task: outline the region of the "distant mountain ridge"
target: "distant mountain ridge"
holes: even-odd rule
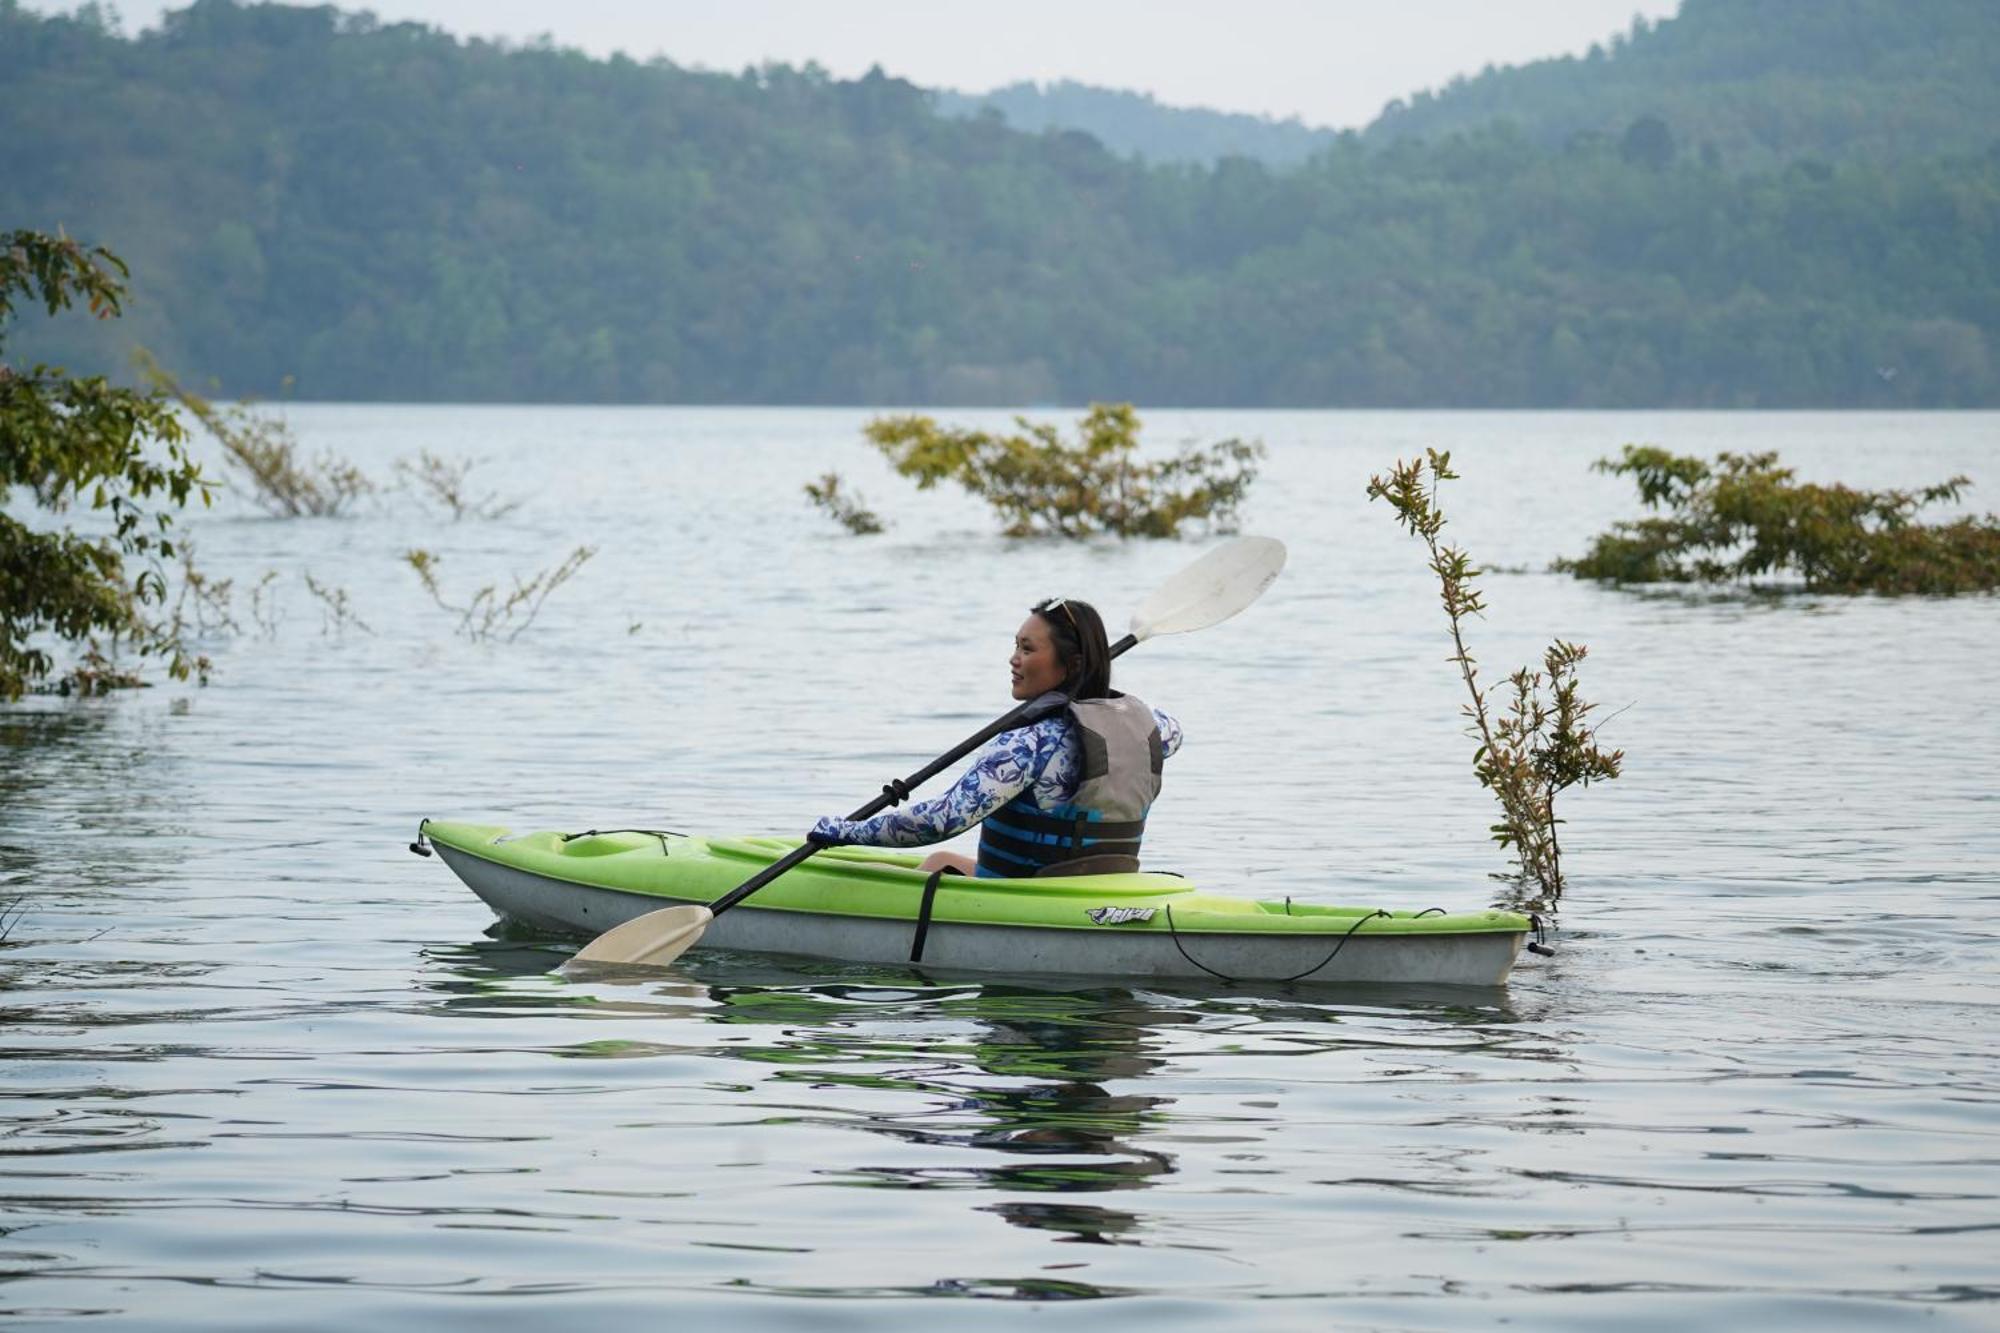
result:
[[[1598,134],[1617,141],[1643,120],[1660,151],[1692,154],[1732,169],[1765,169],[1803,158],[1872,160],[1985,151],[2000,140],[2000,0],[1684,0],[1678,15],[1652,23],[1641,19],[1582,54],[1494,68],[1392,102],[1361,134],[1375,148],[1414,138],[1433,142],[1507,122],[1544,147],[1560,147],[1579,135]],[[933,93],[940,114],[968,118],[991,106],[1014,128],[1032,133],[1069,129],[1090,134],[1114,153],[1160,163],[1211,164],[1229,155],[1250,158],[1276,169],[1291,169],[1338,140],[1343,132],[1285,120],[1162,104],[1150,95],[1059,80],[1050,84],[1019,83],[978,95],[942,90]]]
[[[1650,24],[1643,20],[1585,54],[1496,69],[1390,105],[1364,133],[1367,143],[1380,147],[1407,138],[1435,141],[1507,120],[1540,145],[1559,146],[1582,134],[1622,135],[1643,118],[1665,126],[1675,147],[1734,168],[1764,168],[1802,159],[1887,161],[1902,157],[1984,152],[2000,141],[2000,4],[1992,0],[1684,0],[1676,16]]]
[[[1018,82],[980,95],[938,89],[934,94],[940,114],[968,119],[990,108],[1011,127],[1031,134],[1066,129],[1089,133],[1112,152],[1153,162],[1207,164],[1232,156],[1252,159],[1278,169],[1294,167],[1338,139],[1340,131],[1310,127],[1295,118],[1283,119],[1161,104],[1150,94],[1106,88],[1065,80],[1050,83]]]

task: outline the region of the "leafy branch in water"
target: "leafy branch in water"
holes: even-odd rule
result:
[[[142,611],[167,597],[167,566],[177,553],[171,530],[175,516],[194,498],[207,504],[212,487],[187,452],[184,426],[162,393],[114,387],[100,377],[74,377],[49,366],[16,367],[6,360],[4,339],[17,299],[53,315],[80,303],[101,320],[121,314],[127,267],[108,250],[86,248],[66,235],[14,230],[0,233],[0,499],[18,485],[48,517],[86,506],[108,520],[96,533],[71,532],[57,523],[31,525],[0,511],[0,701],[16,698],[55,675],[55,657],[36,642],[43,635],[81,649],[84,659],[58,688],[93,693],[140,683],[137,673],[112,666],[98,638],[168,659],[170,676],[184,680],[197,666],[177,637],[157,631]]]
[[[483,519],[498,519],[518,508],[522,500],[502,501],[495,492],[475,497],[467,487],[467,479],[476,462],[469,458],[448,459],[423,449],[416,460],[400,459],[394,467],[419,493],[447,511],[455,522],[467,517]]]
[[[321,583],[309,572],[304,572],[303,580],[309,592],[320,605],[322,613],[322,633],[326,636],[342,635],[350,625],[372,636],[376,631],[354,612],[346,589]]]
[[[804,487],[805,492],[815,505],[856,535],[880,534],[885,528],[878,515],[867,507],[859,494],[844,491],[842,479],[835,473],[828,472],[816,482],[809,482]]]
[[[176,598],[166,613],[163,630],[177,639],[188,635],[237,634],[241,628],[232,613],[233,579],[218,579],[195,568],[192,544],[184,543],[180,549],[181,567]],[[206,684],[206,658],[200,662],[202,681]]]
[[[226,462],[248,485],[252,499],[267,513],[276,517],[335,517],[378,487],[356,467],[328,451],[309,462],[304,459],[288,422],[247,402],[221,407],[188,389],[142,350],[138,357],[142,373],[155,390],[173,397],[198,419],[222,447]]]
[[[107,695],[115,691],[146,688],[150,685],[137,670],[124,664],[121,658],[119,638],[113,637],[107,642],[93,636],[85,641],[76,660],[64,674],[52,684],[38,684],[35,693],[89,698]],[[189,674],[200,669],[202,682],[206,682],[207,660],[186,658]]]
[[[1951,594],[2000,588],[2000,518],[1990,515],[1939,524],[1919,523],[1916,515],[1932,505],[1956,502],[1971,482],[1961,475],[1921,489],[1873,491],[1797,482],[1793,469],[1779,466],[1777,453],[1719,454],[1714,464],[1652,446],[1625,446],[1620,458],[1598,460],[1597,471],[1634,477],[1643,504],[1660,515],[1616,524],[1579,559],[1558,561],[1555,568],[1582,577],[1623,583],[1735,581],[1778,573],[1801,577],[1807,590],[1826,593]]]
[[[270,569],[250,589],[251,613],[253,620],[264,638],[275,638],[282,615],[276,599],[276,592],[272,585],[281,577],[278,570]]]
[[[1135,458],[1140,421],[1130,404],[1094,404],[1080,424],[1078,444],[1065,444],[1056,428],[1015,418],[1020,434],[1007,435],[945,427],[925,416],[886,417],[868,423],[864,433],[901,473],[926,490],[947,479],[988,502],[1004,521],[1009,536],[1048,534],[1075,539],[1101,533],[1127,537],[1174,537],[1184,524],[1194,522],[1229,531],[1264,450],[1259,443],[1231,439],[1203,448],[1189,447],[1173,457],[1143,461]]]
[[[442,608],[459,617],[457,632],[475,643],[497,639],[512,643],[533,621],[547,598],[568,580],[597,552],[593,547],[579,546],[557,566],[546,569],[525,580],[515,576],[513,589],[503,594],[495,583],[482,586],[465,604],[456,604],[445,596],[436,573],[442,558],[424,549],[411,549],[404,558],[418,576],[428,594]]]
[[[1510,689],[1501,712],[1478,682],[1478,669],[1464,638],[1465,621],[1485,612],[1483,595],[1474,584],[1479,573],[1463,550],[1439,541],[1447,520],[1435,501],[1440,483],[1459,478],[1449,467],[1450,454],[1427,449],[1424,460],[1398,461],[1387,479],[1371,477],[1368,498],[1388,500],[1402,525],[1426,544],[1453,640],[1453,656],[1470,699],[1461,711],[1469,723],[1466,733],[1480,742],[1474,756],[1475,774],[1500,802],[1504,819],[1489,830],[1500,848],[1514,852],[1517,882],[1534,884],[1540,892],[1528,906],[1555,908],[1564,888],[1554,799],[1562,790],[1620,776],[1623,751],[1603,752],[1585,719],[1597,706],[1581,700],[1576,671],[1588,649],[1558,639],[1547,649],[1540,672],[1523,666],[1508,678]]]

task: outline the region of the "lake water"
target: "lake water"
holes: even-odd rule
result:
[[[864,412],[303,406],[289,414],[308,451],[331,450],[381,478],[421,450],[479,458],[472,485],[524,503],[501,520],[450,522],[408,492],[380,495],[349,519],[274,521],[233,497],[190,523],[203,565],[233,580],[238,633],[211,636],[215,684],[0,709],[0,897],[19,913],[1,955],[0,1320],[13,1327],[482,1329],[563,1325],[872,1328],[1091,1320],[1092,1327],[1994,1327],[2000,1284],[2000,954],[2000,717],[1994,708],[2000,601],[1639,594],[1538,572],[1636,505],[1629,483],[1587,469],[1628,440],[1702,453],[1778,449],[1808,477],[1905,486],[1971,473],[1976,508],[2000,507],[2000,416],[1978,415],[1152,413],[1151,441],[1259,436],[1271,450],[1243,522],[1290,545],[1290,568],[1257,607],[1206,633],[1150,642],[1120,662],[1118,680],[1186,725],[1148,841],[1149,861],[1259,896],[1461,910],[1493,900],[1489,799],[1472,780],[1441,614],[1417,545],[1363,495],[1368,476],[1428,444],[1450,448],[1465,478],[1442,497],[1457,538],[1496,572],[1473,648],[1496,678],[1559,635],[1591,646],[1583,681],[1628,757],[1623,780],[1564,798],[1571,883],[1555,958],[1527,958],[1505,991],[1110,987],[1023,977],[943,985],[915,974],[695,951],[653,985],[559,980],[563,941],[488,937],[489,912],[441,866],[404,850],[423,815],[542,827],[794,831],[857,803],[1005,709],[1008,639],[1028,602],[1057,593],[1093,599],[1114,623],[1206,543],[1009,542],[975,502],[894,479],[859,439]],[[514,642],[468,642],[399,557],[431,549],[447,598],[552,565],[581,543],[597,553]],[[838,469],[894,526],[859,540],[808,507],[801,485]],[[308,574],[367,624],[329,627]]]

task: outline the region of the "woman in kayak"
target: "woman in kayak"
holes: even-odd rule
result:
[[[977,824],[982,825],[977,861],[951,852],[932,853],[919,868],[990,877],[1021,877],[1047,873],[1086,874],[1135,869],[1146,813],[1159,791],[1162,761],[1181,745],[1181,727],[1172,717],[1110,689],[1110,650],[1100,616],[1087,602],[1055,598],[1035,606],[1017,632],[1009,663],[1015,700],[1046,700],[1038,719],[994,737],[952,788],[942,796],[860,821],[822,817],[807,837],[817,845],[921,846],[943,841]]]

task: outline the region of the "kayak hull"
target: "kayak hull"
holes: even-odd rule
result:
[[[924,877],[913,868],[917,857],[840,848],[812,860],[710,923],[698,946],[888,965],[916,963],[943,971],[1037,973],[1071,976],[1498,986],[1504,983],[1533,924],[1526,917],[1504,912],[1425,916],[1259,903],[1197,892],[1177,877],[1154,874],[1037,881],[944,880],[917,960],[912,958]],[[617,836],[616,851],[566,853],[583,835],[514,835],[490,827],[426,821],[424,832],[445,864],[501,917],[548,931],[590,937],[661,907],[708,902],[792,846],[777,840],[687,838],[663,834],[589,835],[596,843]],[[1107,908],[1129,910],[1101,925],[1088,914]]]

